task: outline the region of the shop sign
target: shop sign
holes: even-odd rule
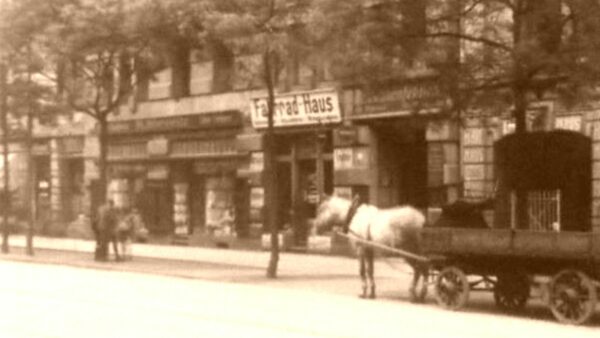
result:
[[[250,205],[252,209],[259,209],[263,207],[264,205],[264,188],[260,187],[252,187],[250,193]]]
[[[442,141],[453,140],[457,139],[458,131],[455,124],[450,123],[448,120],[443,122],[432,122],[428,123],[426,133],[426,139],[429,141]]]
[[[150,156],[164,156],[168,155],[169,151],[169,142],[167,138],[163,137],[158,137],[148,141],[147,146],[147,154]]]
[[[358,128],[348,127],[345,127],[334,130],[335,143],[339,145],[351,145],[357,143],[359,139],[358,132]]]
[[[350,187],[334,187],[334,195],[345,199],[352,200],[352,188]]]
[[[225,158],[221,159],[213,159],[199,160],[194,162],[194,173],[201,175],[207,174],[218,173],[237,170],[240,164],[239,160],[235,158]]]
[[[574,115],[572,116],[564,116],[556,117],[555,122],[555,129],[569,130],[572,131],[581,132],[582,130],[582,116],[580,115]]]
[[[485,151],[484,153],[485,148],[483,147],[478,147],[476,148],[468,148],[464,149],[463,161],[466,163],[480,163],[485,161]]]
[[[48,144],[46,143],[42,143],[44,144],[34,144],[32,147],[32,154],[35,155],[49,155],[50,153],[50,148]]]
[[[273,119],[274,127],[278,127],[327,124],[341,122],[341,116],[338,96],[336,90],[319,90],[321,91],[300,92],[283,95],[278,95],[275,99],[275,109]],[[253,98],[251,101],[251,119],[254,128],[266,128],[268,125],[268,100],[265,96],[260,98]]]
[[[250,160],[249,171],[254,172],[262,172],[264,168],[264,153],[262,152],[252,152],[250,158]]]
[[[153,180],[163,180],[168,178],[169,171],[169,167],[166,165],[153,165],[148,168],[147,174],[147,178]]]
[[[596,160],[600,160],[600,143],[593,143],[592,148],[592,159]]]
[[[73,154],[74,153],[81,153],[83,152],[84,144],[84,138],[82,137],[67,137],[60,139],[60,143],[61,147],[63,153]]]
[[[351,169],[353,164],[353,148],[336,148],[333,155],[334,157],[334,169],[337,170]]]
[[[464,184],[464,191],[465,197],[483,197],[486,191],[485,188],[485,182],[481,181],[465,181]]]
[[[592,167],[592,178],[596,179],[600,179],[600,162],[596,161],[594,161]]]
[[[338,148],[334,149],[333,158],[334,156],[334,170],[363,169],[368,167],[369,163],[369,151],[367,147],[355,147],[351,148]]]
[[[142,174],[146,172],[146,168],[144,165],[140,164],[111,164],[109,168],[112,175],[119,176],[133,175],[137,175]]]
[[[469,181],[478,180],[484,180],[485,178],[485,166],[483,165],[466,165],[465,164],[464,169],[465,180]]]
[[[193,115],[184,115],[169,117],[120,121],[108,122],[108,130],[109,134],[125,134],[134,133],[157,132],[162,132],[180,130],[189,130],[208,129],[228,127],[235,127],[240,126],[242,122],[240,112],[238,111],[225,111],[221,112],[197,114]]]
[[[476,145],[483,145],[484,143],[484,129],[482,128],[470,128],[466,130],[465,129],[464,138],[464,144],[465,146]]]
[[[600,197],[600,180],[593,180],[592,185],[592,192],[594,197]]]
[[[437,82],[429,81],[420,81],[418,82],[405,83],[389,90],[381,92],[366,94],[363,103],[363,107],[362,114],[369,114],[412,111],[415,109],[424,109],[439,108],[444,105],[443,96]]]

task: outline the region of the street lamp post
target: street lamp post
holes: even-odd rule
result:
[[[3,205],[2,244],[2,253],[9,253],[9,245],[8,241],[9,237],[9,227],[8,223],[11,206],[11,202],[9,184],[9,174],[8,129],[7,117],[8,111],[7,79],[8,75],[8,68],[4,60],[0,60],[0,126],[2,130],[3,160]]]

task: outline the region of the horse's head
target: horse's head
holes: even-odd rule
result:
[[[345,221],[351,205],[351,201],[335,196],[325,196],[318,207],[314,224],[318,233],[322,233],[326,231],[331,230],[334,225],[343,225]]]

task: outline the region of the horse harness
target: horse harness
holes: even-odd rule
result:
[[[354,199],[351,205],[347,215],[346,218],[343,228],[343,233],[346,234],[350,233],[355,236],[360,237],[360,235],[351,230],[350,229],[350,225],[358,209],[362,204],[363,203],[360,203],[358,199]],[[369,222],[368,227],[366,233],[366,240],[371,240],[370,224]]]

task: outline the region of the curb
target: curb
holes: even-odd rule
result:
[[[135,243],[133,249],[133,257],[140,257],[178,261],[197,262],[261,269],[265,269],[268,265],[271,253],[267,251],[256,251],[183,246],[163,245],[140,243]],[[356,275],[358,271],[357,259],[340,256],[312,255],[307,254],[286,252],[281,254],[278,269],[281,273],[290,274],[313,274],[319,271],[329,271],[334,270],[344,274]],[[33,241],[34,249],[78,252],[93,255],[95,245],[95,241],[78,239],[41,237],[36,236]],[[387,264],[382,262],[378,268],[377,275],[381,277],[386,276],[398,276],[397,269],[388,268]],[[26,248],[26,237],[22,235],[14,235],[9,238],[10,247]]]

